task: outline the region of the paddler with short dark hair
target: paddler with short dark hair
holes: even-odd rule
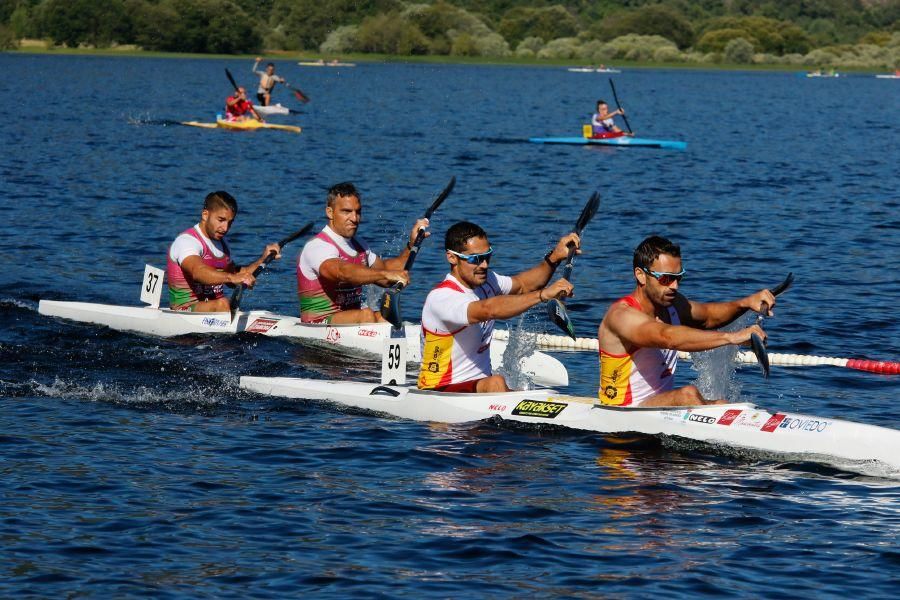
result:
[[[252,69],[253,73],[259,76],[259,84],[256,96],[258,101],[261,106],[269,106],[271,102],[271,93],[277,83],[287,84],[285,79],[275,74],[275,67],[274,63],[270,62],[266,65],[265,71],[259,71],[258,66],[262,59],[261,57],[257,57],[254,65]]]
[[[226,98],[226,119],[229,121],[236,121],[245,120],[252,117],[259,121],[263,121],[262,117],[258,114],[251,103],[247,99],[245,88],[242,86],[237,88],[234,94]]]
[[[580,238],[574,232],[564,236],[537,266],[511,277],[500,275],[489,269],[493,249],[484,230],[471,222],[459,222],[449,228],[445,239],[446,257],[451,269],[443,281],[430,292],[423,307],[422,320],[423,350],[418,388],[450,392],[475,393],[510,391],[503,376],[491,374],[490,346],[495,320],[512,318],[543,302],[573,295],[573,285],[562,277],[551,285],[547,285],[559,263],[568,258],[569,243],[580,249]]]
[[[607,311],[598,331],[600,370],[599,398],[602,404],[637,407],[684,406],[725,402],[705,400],[693,384],[675,390],[674,381],[678,351],[697,352],[729,345],[739,345],[748,342],[753,333],[765,341],[766,335],[758,323],[733,332],[715,330],[732,322],[749,310],[760,312],[775,305],[775,297],[767,288],[734,301],[705,303],[689,300],[678,289],[685,274],[679,246],[660,236],[649,236],[637,246],[633,254],[633,274],[637,284],[631,294],[614,302]]]
[[[224,238],[231,228],[238,211],[237,201],[226,191],[216,191],[206,195],[199,223],[179,235],[170,246],[167,261],[167,275],[171,309],[181,311],[204,312],[229,312],[229,301],[224,295],[224,285],[244,285],[251,287],[256,283],[252,273],[272,253],[279,259],[281,255],[279,244],[275,243],[266,246],[262,255],[257,261],[240,268],[232,261],[230,249]]]
[[[339,324],[385,322],[381,314],[363,305],[363,285],[374,284],[384,288],[398,282],[408,286],[409,276],[404,266],[418,232],[427,228],[429,224],[427,219],[418,219],[411,229],[406,246],[398,256],[391,258],[380,258],[356,234],[362,219],[361,194],[351,182],[344,182],[332,186],[328,191],[325,212],[328,222],[324,229],[304,245],[297,264],[297,276],[301,318],[302,322]]]

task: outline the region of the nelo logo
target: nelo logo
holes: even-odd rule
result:
[[[340,332],[335,328],[329,327],[327,331],[325,339],[327,342],[335,344],[339,342],[341,338]]]
[[[697,414],[689,414],[688,420],[690,421],[707,424],[714,424],[717,418],[709,416]]]

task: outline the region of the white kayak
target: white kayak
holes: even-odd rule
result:
[[[165,337],[192,334],[234,334],[246,332],[275,337],[284,337],[313,341],[379,355],[383,352],[385,340],[391,338],[391,327],[388,323],[337,325],[302,323],[299,318],[275,314],[267,311],[239,311],[232,322],[229,313],[197,313],[173,311],[167,309],[46,300],[39,300],[38,312],[42,315],[107,326],[113,329]],[[568,386],[568,374],[563,364],[555,358],[542,352],[535,352],[521,360],[520,369],[538,385],[551,386]],[[420,324],[404,324],[403,331],[407,341],[407,361],[421,363]],[[503,364],[503,354],[507,346],[506,340],[496,340],[491,345],[491,357],[494,370]]]
[[[254,105],[254,109],[263,117],[268,117],[274,115],[290,115],[290,109],[279,104],[275,104],[267,106],[258,105]]]
[[[566,69],[570,72],[587,73],[621,73],[621,71],[617,69],[605,68],[578,67]]]
[[[531,424],[548,424],[601,433],[633,433],[675,436],[714,445],[750,449],[757,453],[772,454],[799,460],[809,460],[851,469],[862,461],[876,461],[893,472],[900,471],[900,431],[871,425],[785,412],[770,412],[748,403],[671,408],[622,408],[599,405],[594,398],[570,396],[548,389],[491,394],[459,394],[425,391],[406,386],[387,386],[370,383],[245,376],[240,378],[240,387],[265,395],[325,401],[413,420],[449,423],[472,422],[494,417]]]

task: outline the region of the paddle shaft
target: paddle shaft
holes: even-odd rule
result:
[[[609,78],[609,82],[611,87],[614,99],[617,107],[622,113],[623,120],[629,133],[634,133],[628,121],[627,117],[622,110],[621,106],[614,83],[612,78]]]

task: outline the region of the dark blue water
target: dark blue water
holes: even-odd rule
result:
[[[681,290],[696,299],[729,299],[775,284],[792,270],[798,279],[766,323],[772,351],[899,360],[900,178],[897,173],[900,85],[870,77],[810,80],[787,74],[634,70],[617,76],[617,88],[639,135],[688,141],[687,152],[550,147],[520,143],[531,135],[576,135],[596,99],[609,97],[606,77],[547,68],[363,65],[353,69],[302,69],[285,62],[278,69],[314,99],[303,108],[282,92],[281,101],[303,111],[301,136],[274,132],[239,134],[162,124],[168,121],[211,119],[228,90],[225,65],[249,86],[249,62],[0,55],[0,100],[7,113],[0,130],[0,318],[0,596],[331,597],[647,597],[653,595],[793,598],[799,595],[885,597],[896,594],[900,564],[900,485],[894,480],[748,455],[726,457],[664,440],[509,427],[495,422],[452,426],[384,419],[317,404],[260,398],[237,388],[239,374],[368,378],[378,363],[273,339],[154,339],[43,318],[35,310],[40,297],[136,305],[144,263],[162,264],[170,240],[196,221],[204,194],[226,188],[242,205],[231,240],[237,256],[246,260],[311,218],[321,223],[325,187],[349,179],[364,191],[366,238],[381,251],[397,250],[406,230],[453,174],[457,189],[432,220],[437,237],[457,219],[476,220],[491,233],[498,271],[511,272],[537,262],[553,240],[569,229],[592,190],[601,189],[603,208],[585,234],[585,254],[574,271],[578,297],[569,307],[581,336],[592,336],[608,302],[630,290],[630,251],[646,234],[661,233],[681,242],[688,275]],[[744,398],[775,408],[899,427],[898,378],[825,367],[775,368],[767,383],[755,368],[738,369],[734,379]],[[246,298],[244,306],[291,314],[296,308],[291,260],[284,260]],[[436,243],[427,244],[403,302],[410,319],[445,268]],[[562,352],[576,394],[595,394],[596,356]],[[698,376],[686,363],[678,373],[683,384]],[[538,313],[527,320],[534,330],[549,328]]]

